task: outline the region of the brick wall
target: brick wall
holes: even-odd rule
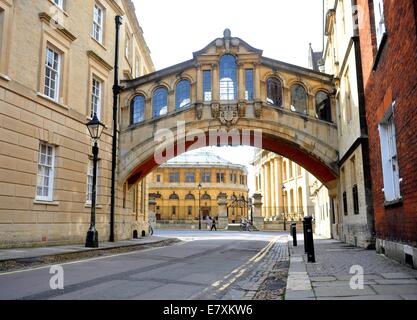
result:
[[[366,0],[358,0],[358,5],[363,9],[363,18],[360,24],[360,33],[361,50],[365,88],[367,120],[369,133],[370,157],[376,233],[378,238],[408,243],[417,245],[417,133],[416,127],[417,117],[416,113],[417,101],[417,69],[416,4],[411,0],[384,0],[385,21],[387,32],[387,39],[384,46],[380,50],[380,58],[375,68],[374,63],[377,52],[376,44],[372,1]],[[401,185],[402,203],[391,207],[384,207],[383,179],[378,125],[394,99],[396,101],[395,114],[395,119],[400,177],[404,180]]]

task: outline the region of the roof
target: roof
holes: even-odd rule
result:
[[[195,150],[183,154],[166,162],[165,164],[161,165],[161,167],[211,167],[232,168],[239,169],[247,172],[246,167],[242,165],[233,163],[219,156],[213,152],[208,150]]]

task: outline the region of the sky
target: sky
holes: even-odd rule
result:
[[[229,28],[233,36],[240,38],[252,46],[263,51],[263,56],[305,67],[308,67],[308,49],[311,42],[314,51],[321,51],[323,44],[323,23],[322,0],[209,0],[205,1],[197,0],[132,0],[136,8],[136,12],[157,71],[161,69],[174,65],[192,58],[192,53],[200,50],[213,40],[223,36],[224,29]],[[227,160],[248,166],[249,174],[248,179],[251,196],[254,191],[254,170],[248,165],[254,155],[254,149],[249,147],[226,147],[222,148],[212,147],[211,150]]]

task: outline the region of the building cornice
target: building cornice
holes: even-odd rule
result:
[[[72,42],[77,39],[75,36],[62,25],[60,25],[58,21],[54,20],[50,15],[45,12],[41,12],[40,14],[39,12],[39,17],[42,22],[49,24],[52,22],[54,23],[54,28],[63,36],[69,41]]]
[[[99,64],[103,67],[108,71],[109,71],[113,70],[113,67],[92,50],[87,51],[88,58],[90,58]]]

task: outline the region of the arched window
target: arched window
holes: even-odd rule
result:
[[[211,198],[209,194],[207,194],[207,191],[206,193],[202,195],[201,199],[204,200],[211,200]]]
[[[169,200],[179,200],[179,197],[175,192],[169,196]]]
[[[307,95],[306,91],[302,85],[296,84],[291,87],[291,110],[295,112],[306,114],[307,114]]]
[[[191,192],[185,196],[185,200],[195,200],[195,197]]]
[[[156,89],[153,95],[153,102],[152,100],[153,106],[153,117],[158,117],[167,114],[168,110],[168,90],[163,87]]]
[[[227,200],[227,194],[222,192],[220,192],[217,197],[217,201],[218,200],[221,198],[225,197]]]
[[[132,124],[136,124],[141,122],[145,120],[145,98],[142,96],[136,96],[132,99],[131,104],[131,119],[130,123]]]
[[[176,98],[176,109],[179,109],[187,106],[190,105],[191,100],[190,99],[190,81],[188,80],[182,80],[177,84],[176,89],[176,94],[175,92]]]
[[[330,122],[332,121],[331,114],[331,102],[330,97],[327,93],[323,91],[319,91],[316,95],[315,99],[316,107],[316,115],[318,119]]]
[[[236,59],[233,55],[227,54],[220,59],[220,100],[237,100],[237,68]]]
[[[267,79],[267,102],[275,106],[280,107],[282,106],[282,85],[280,80],[276,78],[272,77]]]

